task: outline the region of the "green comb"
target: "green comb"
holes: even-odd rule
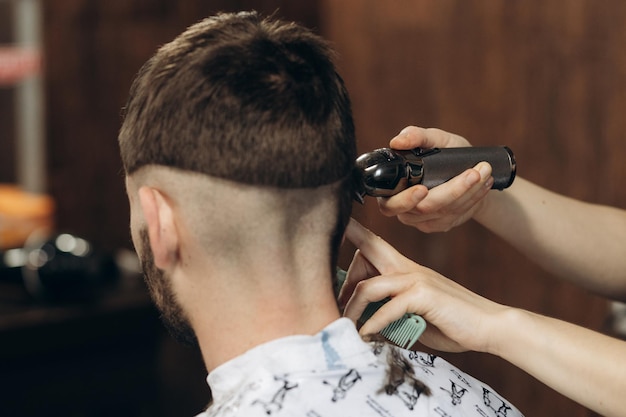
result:
[[[380,333],[386,339],[400,347],[407,349],[415,344],[426,328],[426,322],[421,316],[411,313],[406,313],[404,316],[386,326]],[[365,309],[359,320],[362,324],[366,321],[383,305],[390,300],[389,298],[376,302],[370,303]],[[336,271],[338,290],[342,287],[346,277],[346,272],[338,267]]]

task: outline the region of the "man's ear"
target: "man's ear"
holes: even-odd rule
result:
[[[178,231],[175,225],[174,214],[171,204],[159,190],[146,186],[142,186],[138,191],[139,200],[147,227],[150,244],[154,257],[155,266],[164,270],[170,269],[178,260],[179,246],[179,242]]]

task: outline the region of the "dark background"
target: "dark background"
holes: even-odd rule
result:
[[[514,2],[491,0],[405,0],[386,3],[374,0],[260,1],[90,0],[57,0],[44,2],[44,35],[48,190],[57,202],[56,221],[58,229],[79,234],[108,249],[129,248],[128,211],[116,140],[122,107],[133,76],[155,49],[201,18],[218,10],[255,9],[305,23],[333,42],[339,53],[338,64],[352,94],[360,152],[383,146],[407,124],[442,128],[465,136],[475,145],[509,145],[517,155],[519,175],[560,193],[593,202],[626,207],[625,179],[626,83],[626,3],[619,0],[538,1]],[[107,340],[118,338],[124,350],[104,349],[118,363],[138,364],[136,373],[112,372],[100,360],[89,361],[95,345],[74,339],[72,327],[63,330],[68,343],[58,356],[86,357],[55,368],[49,353],[36,352],[38,366],[47,366],[48,373],[29,372],[26,381],[51,379],[60,392],[73,390],[95,371],[101,375],[100,396],[136,412],[127,415],[194,415],[209,399],[203,366],[197,351],[176,345],[160,329],[154,312],[141,301],[136,302],[141,314],[129,307],[122,316],[108,314],[108,327],[88,317],[81,328],[101,329]],[[606,332],[607,302],[555,279],[473,222],[445,234],[424,235],[380,215],[372,199],[355,208],[355,216],[411,258],[437,270],[489,298]],[[447,359],[495,388],[529,416],[561,415],[594,416],[500,359],[476,353],[445,355]],[[13,181],[13,143],[3,138],[0,144],[0,182]],[[10,133],[10,102],[0,100],[0,121],[3,134]],[[108,415],[95,407],[76,407],[67,415]],[[352,250],[347,246],[341,258],[345,267]],[[7,17],[0,17],[0,27],[8,27]],[[108,389],[118,383],[119,391]]]

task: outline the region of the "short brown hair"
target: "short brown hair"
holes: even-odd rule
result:
[[[127,175],[146,165],[153,164],[168,166],[253,185],[263,185],[290,188],[316,187],[350,177],[356,155],[355,133],[348,93],[332,62],[332,50],[325,41],[311,31],[297,24],[261,17],[254,11],[232,14],[223,13],[206,19],[190,27],[173,41],[165,45],[142,67],[132,85],[119,138],[122,159]]]

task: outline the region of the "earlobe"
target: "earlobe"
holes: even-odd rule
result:
[[[160,269],[166,270],[171,268],[178,261],[178,235],[174,220],[174,215],[171,204],[159,190],[145,186],[140,188],[138,192],[139,200],[147,227],[150,244],[154,257],[155,265]]]

